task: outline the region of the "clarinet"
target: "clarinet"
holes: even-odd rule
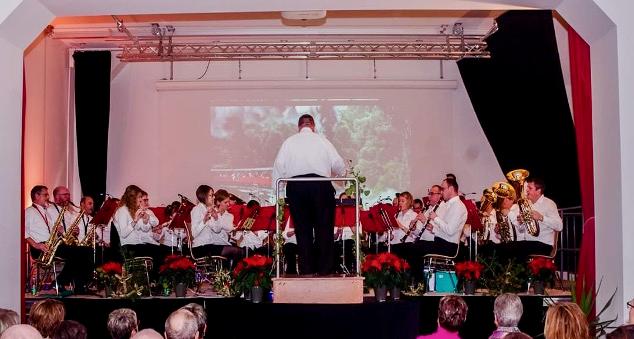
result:
[[[403,236],[400,240],[401,243],[405,243],[405,242],[407,239],[416,228],[416,224],[418,220],[416,218],[410,222],[407,233]],[[421,233],[422,235],[422,232]]]
[[[415,242],[418,242],[429,224],[431,220],[429,217],[426,222],[421,231],[415,239]],[[433,207],[432,212],[435,212],[438,208],[440,205],[441,201],[440,201]]]

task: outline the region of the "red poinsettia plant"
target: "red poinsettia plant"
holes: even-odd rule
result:
[[[271,276],[273,260],[270,257],[261,255],[254,255],[243,259],[240,263],[238,263],[233,271],[234,280],[232,285],[235,291],[243,291],[255,287],[260,287],[264,289],[270,289],[272,282],[272,274]]]
[[[122,264],[118,262],[112,262],[112,261],[103,264],[96,269],[97,274],[100,287],[104,287],[104,285],[115,286],[118,281],[117,275],[122,276]]]
[[[484,271],[484,265],[479,262],[475,261],[463,261],[465,262],[456,263],[455,268],[457,277],[466,281],[475,281],[479,280],[481,276]]]
[[[159,269],[160,278],[159,279],[164,288],[172,288],[180,283],[184,283],[190,287],[195,287],[195,265],[191,259],[182,255],[174,254],[166,257]]]
[[[403,288],[409,283],[409,272],[410,266],[405,260],[400,258],[396,255],[388,252],[377,254],[368,254],[362,266],[362,275],[365,279],[366,286],[374,288],[383,286],[389,289],[396,287]]]
[[[534,281],[540,281],[553,283],[554,279],[555,273],[557,269],[556,265],[550,259],[543,257],[532,258],[528,265],[529,267],[529,274]]]

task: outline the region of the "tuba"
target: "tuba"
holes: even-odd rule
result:
[[[512,185],[506,182],[497,182],[493,185],[492,189],[497,198],[494,205],[494,208],[496,212],[496,217],[497,223],[494,230],[499,237],[502,243],[507,243],[515,240],[516,237],[514,228],[511,223],[508,217],[502,213],[502,205],[505,198],[515,198],[515,190]]]
[[[486,244],[489,240],[492,226],[491,224],[491,220],[488,216],[484,214],[496,201],[497,197],[491,188],[486,188],[483,192],[483,199],[481,203],[480,207],[478,211],[483,228],[478,234],[478,244],[482,245]]]
[[[540,228],[538,222],[532,218],[532,203],[525,196],[524,186],[525,180],[529,175],[529,171],[522,169],[519,169],[508,172],[506,175],[507,178],[515,188],[517,192],[517,202],[520,212],[520,217],[523,224],[526,225],[527,231],[530,235],[537,237],[540,232]]]
[[[58,226],[62,224],[64,216],[66,210],[66,206],[63,206],[58,216],[50,233],[49,237],[45,243],[46,248],[47,246],[47,251],[43,251],[38,258],[37,261],[40,265],[47,267],[50,266],[54,258],[56,250],[63,242],[63,238],[57,230]]]

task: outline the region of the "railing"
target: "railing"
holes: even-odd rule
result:
[[[580,256],[580,249],[584,222],[581,207],[572,207],[559,209],[560,214],[563,222],[563,228],[559,235],[557,255],[556,254],[555,262],[561,275],[562,279],[567,280],[571,278],[575,278],[578,270],[578,264]]]

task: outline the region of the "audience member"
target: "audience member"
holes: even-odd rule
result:
[[[133,339],[163,339],[163,337],[160,333],[153,329],[149,328],[141,330],[135,334],[132,338]]]
[[[196,317],[198,326],[199,337],[204,339],[206,333],[207,325],[207,314],[202,305],[195,303],[190,303],[180,308],[190,311]]]
[[[509,333],[503,338],[508,339],[532,339],[532,337],[522,332],[512,332],[514,333]]]
[[[519,297],[516,294],[506,293],[496,297],[494,304],[494,317],[497,328],[488,339],[507,338],[508,333],[513,333],[522,332],[517,328],[523,313],[523,306]]]
[[[623,325],[618,327],[613,331],[610,333],[606,334],[607,339],[634,339],[634,325],[628,324],[627,325]]]
[[[15,325],[20,323],[19,315],[14,311],[13,310],[5,309],[0,309],[0,335],[11,326]]]
[[[110,334],[113,339],[128,339],[138,332],[138,321],[136,313],[132,310],[128,308],[121,308],[111,312],[108,317],[107,327]]]
[[[87,330],[85,326],[76,321],[72,320],[65,320],[60,323],[55,329],[52,334],[51,339],[87,339]]]
[[[10,327],[6,330],[4,332],[0,337],[2,339],[43,339],[43,338],[39,331],[34,327],[30,325],[24,324],[17,324]]]
[[[458,332],[461,326],[465,323],[467,315],[468,307],[463,298],[457,295],[447,295],[440,299],[438,311],[438,328],[436,332],[430,335],[418,336],[417,339],[428,338],[444,339],[459,338]]]
[[[199,339],[198,324],[196,318],[192,312],[184,309],[178,309],[170,314],[165,323],[165,339]]]
[[[585,315],[581,309],[576,303],[568,302],[559,302],[551,305],[548,309],[546,315],[544,333],[546,339],[568,339],[572,338],[579,339],[589,339],[589,326]]]
[[[42,337],[48,337],[50,338],[56,326],[60,324],[64,320],[66,312],[64,304],[60,301],[56,299],[44,299],[35,303],[31,308],[28,322],[39,331]]]

